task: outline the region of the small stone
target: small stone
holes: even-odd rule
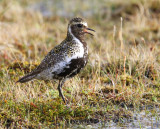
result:
[[[92,125],[88,125],[87,124],[86,129],[91,129],[92,127]]]
[[[83,129],[85,127],[82,125],[78,125],[78,128]]]

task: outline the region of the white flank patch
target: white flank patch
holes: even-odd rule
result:
[[[67,64],[70,64],[64,61],[62,61],[56,64],[52,67],[50,67],[50,68],[43,71],[39,74],[38,74],[36,78],[38,79],[47,80],[52,80],[53,79],[54,71],[57,75],[58,74],[62,72],[64,68],[67,68]]]

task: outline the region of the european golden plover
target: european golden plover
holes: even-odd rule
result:
[[[62,97],[62,98],[65,103],[65,99],[63,95],[61,90],[62,86],[66,80],[67,79],[72,77],[79,73],[86,65],[88,61],[88,49],[87,44],[85,41],[85,34],[87,33],[91,35],[94,35],[88,31],[95,31],[92,29],[88,28],[87,22],[86,22],[81,18],[76,17],[71,20],[70,21],[68,25],[67,35],[65,40],[60,43],[62,44],[60,44],[51,50],[42,61],[39,66],[29,73],[17,81],[22,83],[27,82],[33,79],[46,80],[51,80],[55,79],[59,80],[58,90],[59,92],[59,96]]]

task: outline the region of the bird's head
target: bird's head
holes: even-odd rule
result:
[[[72,19],[71,19],[68,26],[68,33],[73,36],[79,39],[79,38],[83,38],[85,34],[89,34],[93,36],[93,34],[89,31],[95,31],[95,30],[88,28],[87,22],[82,19],[82,18],[77,17]]]

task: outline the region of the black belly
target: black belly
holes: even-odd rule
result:
[[[84,68],[86,65],[88,61],[88,59],[86,58],[78,58],[76,59],[72,59],[70,64],[65,68],[64,68],[62,72],[57,75],[59,78],[69,78],[74,76],[80,72],[82,68]]]

